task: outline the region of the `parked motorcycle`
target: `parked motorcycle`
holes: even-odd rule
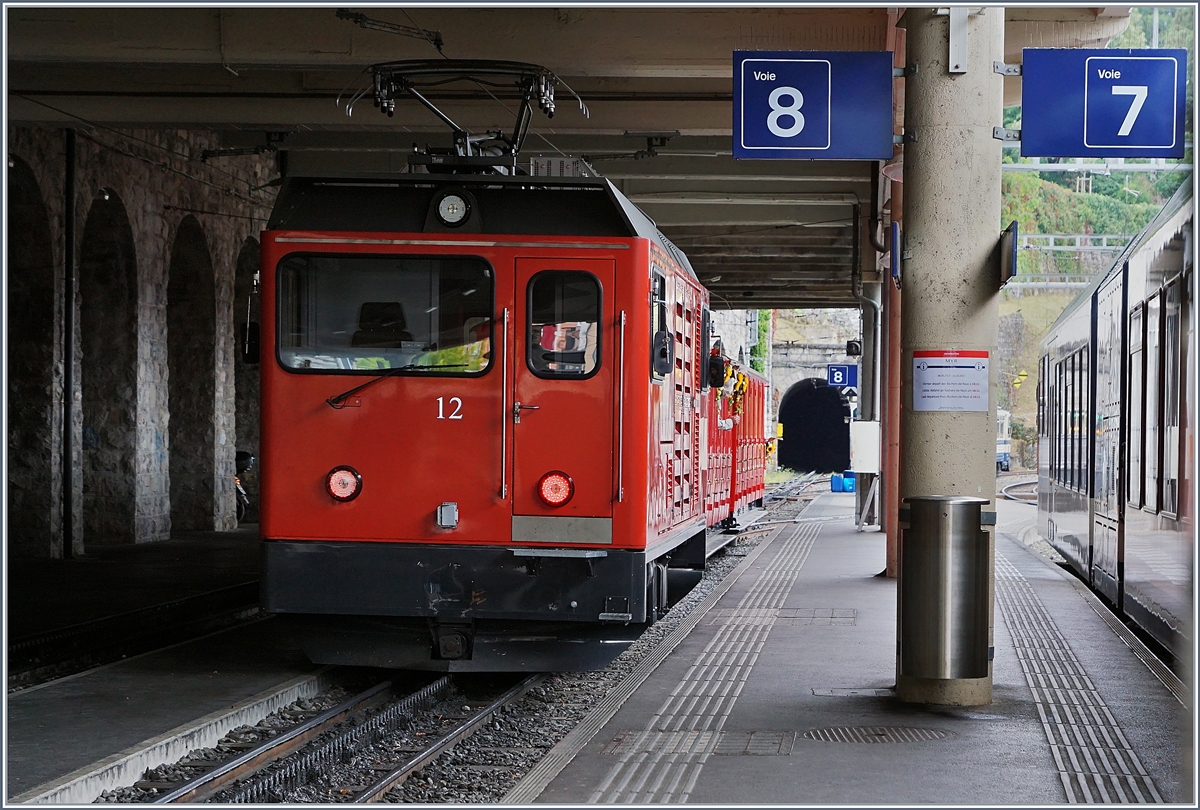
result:
[[[250,502],[246,491],[242,484],[241,477],[254,466],[256,459],[249,451],[237,451],[235,457],[236,516],[236,520],[240,524],[243,520]]]

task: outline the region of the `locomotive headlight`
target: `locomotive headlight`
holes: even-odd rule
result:
[[[457,194],[450,193],[442,197],[438,203],[437,208],[437,215],[445,225],[456,226],[462,223],[467,217],[470,212],[470,206],[465,199]]]
[[[548,506],[557,507],[565,505],[574,495],[574,483],[568,475],[559,471],[552,471],[544,475],[540,480],[538,486],[538,493],[540,497]]]
[[[336,467],[328,473],[326,481],[326,488],[329,495],[339,502],[349,502],[358,496],[362,488],[362,479],[360,474],[351,467],[343,465]]]

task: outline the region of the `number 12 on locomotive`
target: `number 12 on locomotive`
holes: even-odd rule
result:
[[[889,159],[892,155],[892,54],[885,52],[800,52],[740,51],[734,52],[734,158],[763,159]]]

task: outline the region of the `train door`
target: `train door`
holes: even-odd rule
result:
[[[1121,472],[1123,468],[1122,401],[1125,353],[1120,347],[1126,345],[1123,334],[1125,318],[1124,271],[1111,277],[1097,292],[1093,365],[1095,392],[1093,476],[1094,486],[1091,575],[1093,585],[1115,604],[1120,604],[1120,586],[1123,562],[1123,482]]]
[[[516,341],[513,384],[513,538],[514,542],[612,543],[611,517],[614,497],[613,450],[614,381],[617,375],[616,350],[620,337],[614,327],[615,272],[613,260],[517,259],[514,331]]]

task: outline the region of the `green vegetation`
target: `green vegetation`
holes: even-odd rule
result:
[[[1088,159],[1089,172],[1009,171],[1003,173],[1001,230],[1016,219],[1021,234],[1096,234],[1135,235],[1159,212],[1167,200],[1190,175],[1186,168],[1194,157],[1190,148],[1181,161],[1167,161],[1161,172],[1121,172],[1120,163]],[[1019,355],[1012,360],[1013,368],[999,369],[999,403],[1013,413],[1013,441],[1034,444],[1036,429],[1036,399],[1039,345],[1050,327],[1077,292],[1043,291],[1016,293],[1006,290],[1001,299],[1000,316],[1019,312],[1025,327]],[[1021,250],[1018,259],[1018,274],[1085,277],[1107,270],[1117,254],[1094,254],[1090,257],[1080,253]],[[1194,65],[1194,43],[1195,7],[1159,7],[1157,15],[1157,45],[1161,48],[1183,48],[1189,52],[1189,66]],[[1155,10],[1151,7],[1134,7],[1127,30],[1109,44],[1110,49],[1150,48],[1155,42]],[[1193,74],[1189,69],[1187,87],[1187,140],[1192,140]],[[1004,109],[1004,127],[1021,127],[1021,107]],[[1019,146],[1004,149],[1003,163],[1032,163],[1031,159],[1020,158]],[[1075,163],[1075,158],[1041,158],[1040,164]],[[1022,386],[1013,387],[1013,378],[1023,369],[1029,374]],[[1149,163],[1150,159],[1130,159],[1124,164]]]
[[[1024,294],[1018,297],[1006,292],[1002,296],[1000,303],[1000,317],[1020,312],[1024,325],[1024,337],[1019,355],[1013,360],[1012,368],[998,368],[999,405],[1012,412],[1014,421],[1021,420],[1030,425],[1036,425],[1036,392],[1039,368],[1038,364],[1040,343],[1063,310],[1078,294],[1073,291],[1054,291],[1037,294]],[[1016,376],[1022,370],[1026,371],[1028,376],[1019,388],[1012,386]]]
[[[800,474],[785,467],[778,467],[774,468],[769,468],[766,472],[764,481],[766,485],[772,486],[783,483],[799,476]]]
[[[1194,83],[1192,79],[1195,62],[1194,43],[1195,17],[1196,6],[1157,7],[1158,48],[1181,48],[1187,50],[1189,64],[1186,103],[1186,139],[1191,141],[1194,103]],[[1131,10],[1130,23],[1125,32],[1110,43],[1109,48],[1147,48],[1154,47],[1155,7],[1136,7]]]
[[[765,372],[765,360],[770,350],[768,342],[769,338],[772,310],[758,310],[758,336],[756,345],[751,348],[751,355],[750,364],[753,369],[759,372]]]

